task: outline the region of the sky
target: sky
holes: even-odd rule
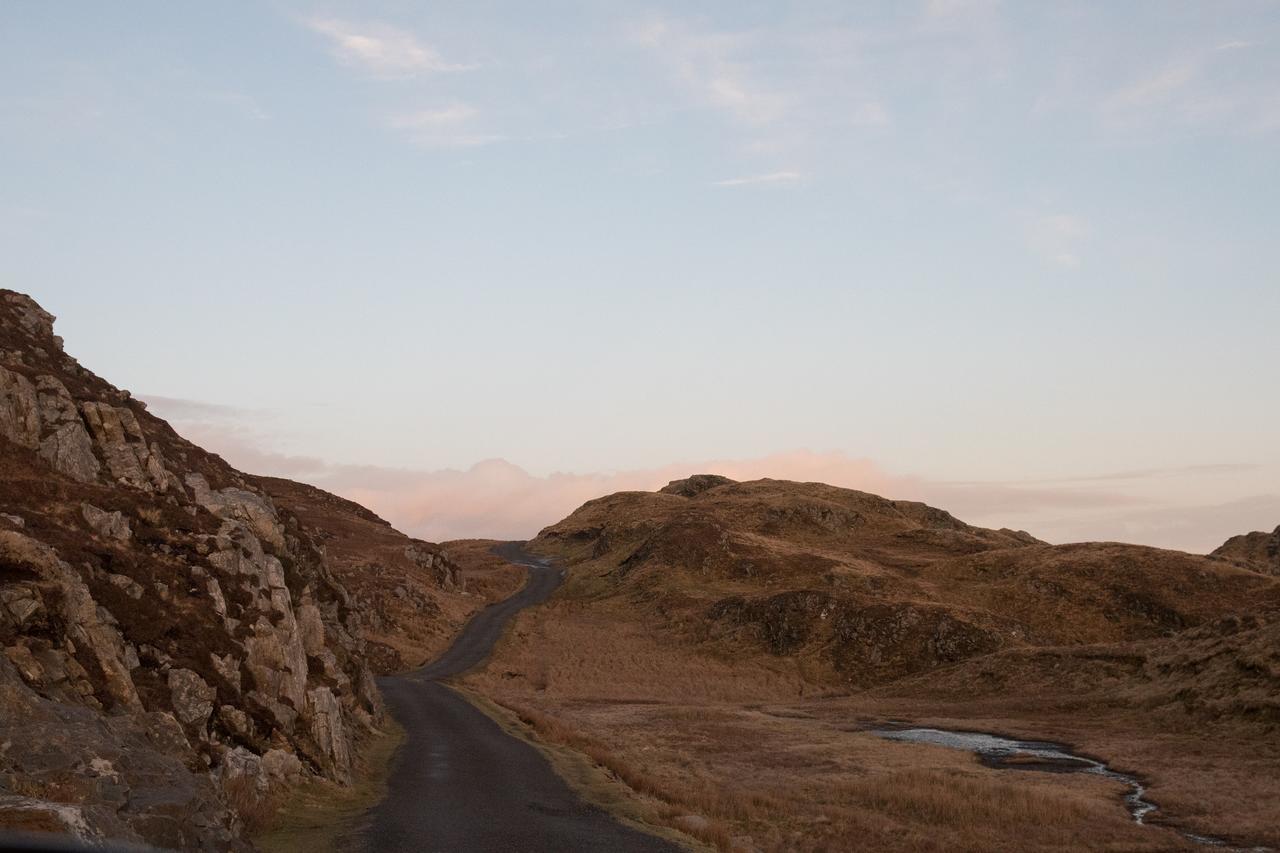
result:
[[[935,503],[974,523],[1025,529],[1050,541],[1113,539],[1205,551],[1232,534],[1280,525],[1280,1],[1019,3],[971,0],[869,3],[404,2],[53,3],[13,0],[0,7],[0,285],[31,294],[56,315],[69,352],[240,468],[301,478],[361,500],[415,535],[528,537],[588,498],[619,488],[651,488],[695,470],[819,480]]]

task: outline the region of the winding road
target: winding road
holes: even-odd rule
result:
[[[438,660],[409,674],[381,678],[378,682],[390,711],[408,735],[393,761],[387,796],[367,814],[358,832],[358,846],[369,853],[388,851],[431,853],[555,853],[574,851],[607,851],[621,853],[677,853],[676,845],[628,827],[604,811],[581,800],[534,747],[510,734],[441,681],[474,667],[488,657],[510,618],[522,608],[545,601],[564,579],[561,571],[523,551],[519,543],[509,543],[496,549],[505,559],[528,569],[528,582],[520,592],[481,611],[468,623],[452,645]]]

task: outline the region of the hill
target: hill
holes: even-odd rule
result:
[[[574,565],[574,590],[587,597],[619,597],[661,616],[667,627],[697,642],[729,650],[805,658],[820,681],[863,687],[1004,649],[1123,642],[1157,638],[1233,613],[1280,607],[1280,582],[1252,568],[1183,553],[1112,542],[1050,546],[1024,532],[973,527],[934,507],[820,484],[765,480],[743,483],[702,476],[672,483],[657,493],[626,492],[595,500],[541,532],[531,547]]]
[[[487,668],[467,677],[467,684],[509,708],[537,740],[583,752],[606,774],[600,789],[622,780],[638,813],[693,834],[720,850],[1194,850],[1187,834],[1218,837],[1241,847],[1280,844],[1280,579],[1251,564],[1121,543],[1047,544],[1022,531],[975,528],[938,508],[820,484],[764,480],[740,483],[700,474],[651,493],[625,492],[595,499],[541,533],[528,547],[567,566],[567,583],[544,609],[524,614]],[[1137,825],[1123,807],[1124,787],[1094,775],[996,770],[957,750],[884,741],[876,729],[927,726],[1066,743],[1141,779],[1159,810]]]
[[[108,838],[178,849],[241,850],[244,819],[280,788],[314,776],[345,784],[357,770],[360,744],[377,731],[384,714],[367,657],[361,614],[338,573],[352,558],[341,546],[347,527],[329,534],[297,493],[328,502],[314,490],[254,479],[180,436],[141,402],[80,366],[53,332],[53,318],[26,295],[0,290],[0,697],[0,827],[60,831],[92,842]],[[431,546],[415,542],[412,555],[395,546],[422,574],[415,587],[455,583],[450,563]],[[371,526],[380,523],[366,511],[344,502],[340,512]]]

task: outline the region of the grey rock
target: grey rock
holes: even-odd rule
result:
[[[131,598],[135,600],[140,600],[145,591],[144,588],[134,580],[127,576],[113,573],[108,575],[108,581],[114,586],[121,589]]]
[[[213,702],[216,697],[216,690],[195,672],[187,669],[173,668],[168,673],[167,681],[175,714],[178,720],[186,726],[203,731],[213,710]]]
[[[50,375],[38,376],[36,385],[39,397],[40,412],[46,434],[39,444],[39,454],[57,470],[81,482],[97,482],[101,466],[93,452],[93,444],[73,399],[63,383]]]
[[[92,657],[99,668],[109,700],[127,709],[141,710],[142,706],[128,669],[123,663],[124,643],[109,613],[98,606],[84,582],[76,571],[59,559],[52,548],[17,531],[0,531],[0,558],[33,567],[47,581],[55,583],[60,589],[59,614],[64,624],[67,639]]]
[[[58,350],[62,349],[62,341],[53,332],[54,315],[46,311],[29,296],[15,292],[6,292],[3,296],[5,302],[13,308],[21,326],[28,334],[39,340],[51,342]]]
[[[0,366],[0,435],[17,444],[30,449],[38,449],[41,429],[38,401],[34,385],[25,376]]]
[[[231,653],[219,656],[211,652],[210,657],[211,664],[217,673],[221,676],[239,693],[241,689],[241,678],[239,668],[239,660]]]
[[[328,687],[322,687],[310,690],[307,697],[309,714],[308,727],[312,737],[318,746],[335,779],[345,783],[350,781],[351,762],[350,743],[346,733],[340,704]]]
[[[43,601],[38,591],[32,584],[13,584],[0,588],[0,603],[8,613],[8,619],[16,628],[21,628],[41,615],[44,611]]]
[[[276,785],[289,785],[299,781],[303,773],[303,765],[296,755],[280,749],[268,749],[262,756],[261,764],[263,771],[270,781]]]
[[[215,491],[211,489],[206,479],[201,474],[188,474],[185,482],[192,491],[195,502],[219,518],[242,522],[251,529],[260,540],[269,544],[279,552],[285,551],[284,529],[269,498],[246,490],[230,487]]]
[[[217,851],[244,851],[248,848],[230,831],[235,822],[213,782],[187,771],[186,763],[193,755],[177,723],[167,714],[146,713],[104,716],[88,707],[53,701],[27,687],[5,657],[0,657],[0,707],[3,711],[3,768],[21,768],[21,795],[7,790],[0,780],[0,826],[21,819],[25,824],[67,833],[87,842],[143,843],[171,849]]]
[[[320,610],[312,601],[305,601],[297,608],[297,621],[300,635],[305,652],[309,655],[316,655],[326,649],[324,625]]]
[[[102,451],[111,474],[119,483],[140,490],[165,492],[173,485],[172,476],[166,468],[158,445],[149,445],[135,414],[127,407],[116,407],[101,401],[87,401],[80,404],[80,409],[92,435],[94,442]]]
[[[113,511],[109,512],[87,503],[83,503],[81,508],[83,516],[90,527],[99,535],[125,542],[129,541],[132,537],[132,531],[129,523],[121,511]]]

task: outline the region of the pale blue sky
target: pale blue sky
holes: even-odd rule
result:
[[[1053,479],[1228,463],[1245,466],[1143,487],[1151,500],[1213,505],[1280,493],[1280,333],[1280,5],[1276,2],[1006,3],[953,0],[913,3],[93,3],[9,1],[0,12],[0,284],[31,293],[57,315],[71,351],[91,368],[137,393],[212,403],[227,443],[342,463],[435,470],[502,456],[533,472],[647,469],[682,460],[749,459],[805,448],[870,458],[889,471],[941,481]]]

